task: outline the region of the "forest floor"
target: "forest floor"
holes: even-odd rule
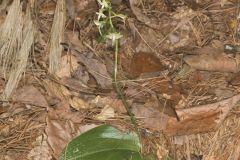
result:
[[[120,39],[118,80],[123,84],[122,89],[141,130],[143,153],[147,154],[154,153],[159,159],[178,160],[236,160],[240,159],[240,98],[240,66],[240,49],[238,45],[240,41],[240,2],[235,0],[142,0],[112,0],[112,11],[128,16],[125,23],[115,20],[116,29],[124,36]],[[114,68],[114,49],[110,41],[102,42],[98,29],[94,22],[97,18],[98,4],[96,0],[66,0],[66,11],[64,28],[61,32],[61,23],[54,26],[53,23],[56,19],[56,2],[52,0],[41,0],[37,2],[33,1],[23,1],[21,11],[23,15],[27,15],[27,6],[30,5],[35,31],[34,41],[29,52],[27,66],[17,86],[7,100],[3,99],[0,106],[0,159],[8,160],[43,159],[56,159],[68,142],[78,135],[100,124],[109,124],[125,131],[132,130],[133,126],[121,99],[117,95],[112,84],[112,80]],[[51,38],[59,32],[63,37],[60,42],[61,64],[53,76],[51,72],[51,63],[49,55],[52,50]],[[7,21],[13,3],[3,0],[0,6],[0,25]],[[0,68],[0,91],[2,95],[9,94],[6,90],[9,79],[8,71]],[[0,37],[1,56],[4,42]],[[18,18],[22,16],[14,15]],[[16,62],[12,62],[11,67]]]

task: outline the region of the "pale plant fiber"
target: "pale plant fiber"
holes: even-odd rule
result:
[[[58,0],[57,3],[54,15],[54,17],[51,32],[50,46],[49,51],[49,73],[54,76],[59,70],[61,66],[61,56],[63,48],[60,44],[62,42],[64,34],[65,27],[66,13],[66,5],[65,0]],[[53,94],[58,97],[61,98],[62,98],[67,95],[67,94],[64,92],[68,90],[64,87],[51,81],[47,81],[46,83],[51,94]]]
[[[0,63],[1,69],[5,78],[7,77],[7,73],[11,70],[12,63],[15,62],[17,53],[18,49],[19,50],[21,42],[22,42],[22,30],[23,26],[22,13],[22,8],[20,2],[20,0],[14,0],[9,10],[9,12],[4,23],[3,24],[0,29]]]
[[[28,7],[25,15],[22,14],[22,8],[19,0],[15,0],[11,6],[9,13],[1,29],[1,38],[0,43],[1,47],[0,52],[1,56],[0,60],[0,64],[3,69],[3,73],[7,80],[6,85],[4,89],[2,98],[6,100],[9,98],[16,87],[21,78],[22,74],[24,73],[26,68],[31,47],[34,41],[34,28],[33,23],[31,17],[30,10]]]
[[[49,71],[52,75],[53,74],[60,68],[61,55],[63,48],[60,44],[62,42],[63,38],[64,31],[65,27],[65,21],[66,11],[65,0],[58,0],[57,3],[56,9],[55,11],[53,23],[51,33],[50,45],[49,66]]]

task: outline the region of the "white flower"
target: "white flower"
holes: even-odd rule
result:
[[[113,12],[114,16],[114,17],[118,17],[121,18],[125,23],[125,21],[127,17],[126,15],[121,14],[117,14]]]
[[[112,45],[114,45],[116,41],[117,40],[123,37],[122,36],[121,34],[117,32],[112,32],[114,33],[108,33],[110,34],[106,35],[106,39],[107,38],[112,40]]]
[[[104,8],[109,8],[109,4],[108,0],[98,0],[98,2],[101,6],[102,10]]]
[[[98,16],[98,20],[100,20],[102,18],[106,18],[106,15],[103,14],[103,10],[101,8],[98,13],[97,11],[96,13]]]
[[[101,30],[104,26],[106,23],[105,21],[101,21],[95,20],[94,22],[97,27],[98,27],[100,35],[101,34],[102,36]]]

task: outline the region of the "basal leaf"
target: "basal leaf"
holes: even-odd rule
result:
[[[142,160],[140,152],[141,148],[141,145],[139,140],[137,134],[133,133],[123,133],[115,128],[107,125],[102,125],[91,130],[79,136],[71,141],[63,151],[60,157],[60,160]]]

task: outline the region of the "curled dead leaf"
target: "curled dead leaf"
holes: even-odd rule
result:
[[[71,55],[66,55],[62,57],[61,60],[60,68],[57,70],[56,75],[61,78],[66,77],[71,77],[71,73],[78,68],[79,64],[78,63],[76,57],[75,57]]]
[[[77,110],[90,108],[90,106],[87,102],[82,99],[78,97],[74,97],[69,99],[69,103],[71,106],[72,107]]]
[[[105,97],[97,96],[92,100],[90,101],[90,105],[92,105],[99,108],[104,108],[105,106],[109,106],[115,110],[113,111],[115,111],[119,113],[125,113],[127,112],[125,107],[124,106],[122,102],[123,101],[119,99],[115,99],[110,97]]]
[[[201,54],[193,55],[187,55],[184,59],[185,62],[192,67],[199,70],[213,71],[226,72],[233,72],[235,73],[239,71],[239,58],[235,57],[235,58],[230,57],[225,54],[221,52],[217,52],[217,51],[211,48],[202,48],[197,52]]]
[[[113,108],[107,105],[101,110],[101,114],[100,112],[99,114],[95,116],[96,119],[102,121],[109,120],[107,119],[115,117],[115,112]]]
[[[218,127],[222,122],[225,118],[229,112],[240,99],[240,94],[234,96],[224,100],[215,103],[197,106],[193,106],[192,108],[177,110],[177,113],[181,121],[179,121],[174,117],[170,117],[161,112],[161,111],[152,105],[152,107],[143,105],[141,106],[133,106],[133,112],[137,119],[139,119],[139,124],[144,127],[151,130],[158,131],[163,131],[166,135],[171,136],[177,136],[204,133],[212,131]]]
[[[70,120],[75,123],[81,123],[84,117],[84,114],[83,116],[82,112],[73,111],[70,107],[68,102],[66,101],[61,101],[61,102],[57,104],[57,105],[53,107],[55,108],[49,107],[48,110],[48,118],[51,119],[58,119],[68,121]]]
[[[204,133],[212,131],[218,127],[222,122],[225,118],[229,112],[240,99],[240,94],[234,96],[224,100],[215,103],[198,106],[193,107],[191,108],[179,110],[177,112],[180,118],[180,122],[176,121],[177,120],[173,118],[169,118],[166,127],[163,131],[168,135],[170,136],[181,135],[187,135],[200,133]]]

